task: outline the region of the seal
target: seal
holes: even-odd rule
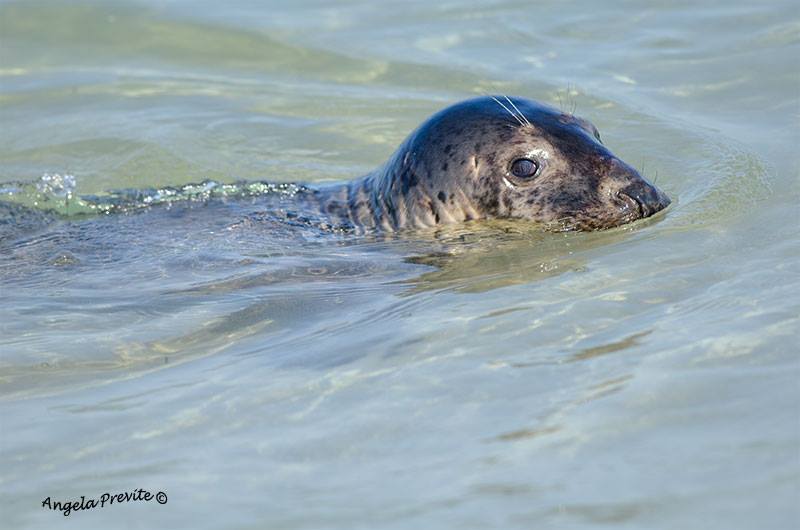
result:
[[[598,230],[617,226],[650,216],[668,206],[671,202],[666,195],[605,147],[596,127],[586,120],[534,101],[518,97],[486,96],[460,102],[436,113],[409,135],[387,162],[368,175],[345,184],[318,188],[307,198],[334,222],[363,231],[430,227],[479,219],[524,219],[540,223],[550,230]]]
[[[596,127],[586,120],[534,101],[518,97],[486,96],[457,103],[433,115],[408,136],[387,162],[369,174],[346,184],[307,189],[306,203],[341,227],[351,227],[360,231],[431,227],[480,219],[524,219],[540,223],[550,230],[596,230],[614,227],[653,215],[670,205],[670,199],[634,169],[610,152],[603,143]]]
[[[389,231],[463,222],[478,219],[524,219],[541,223],[551,230],[599,230],[617,226],[653,215],[671,204],[668,197],[605,147],[595,126],[586,120],[534,101],[518,97],[486,96],[460,102],[436,113],[410,134],[386,163],[368,175],[342,185],[319,188],[309,197],[321,212],[328,215],[334,222],[364,231],[375,229]]]

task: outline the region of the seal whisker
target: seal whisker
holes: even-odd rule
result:
[[[524,127],[525,125],[519,117],[515,114],[507,107],[500,101],[494,96],[490,96],[493,100],[511,115],[520,125]]]
[[[527,126],[532,128],[532,125],[524,115],[517,107],[513,102],[508,96],[504,95],[504,97],[508,102],[516,111],[520,117],[524,121]]]

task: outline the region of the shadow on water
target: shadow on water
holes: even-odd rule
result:
[[[467,293],[478,293],[518,284],[525,284],[571,272],[580,272],[586,269],[587,260],[585,253],[593,249],[622,242],[631,237],[639,229],[657,222],[664,216],[659,216],[615,229],[596,232],[549,232],[534,224],[524,222],[494,221],[468,224],[460,227],[448,227],[435,234],[440,247],[438,251],[413,255],[404,259],[409,263],[429,266],[435,268],[416,277],[402,282],[413,287],[405,293],[409,295],[422,291],[443,289]]]

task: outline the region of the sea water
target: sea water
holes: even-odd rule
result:
[[[279,528],[283,529],[532,528],[788,528],[800,525],[800,397],[798,351],[800,316],[800,13],[796,2],[569,1],[301,2],[3,2],[0,6],[0,472],[2,528]],[[265,196],[292,195],[292,182],[338,182],[364,174],[387,158],[404,137],[431,113],[466,97],[497,93],[533,98],[592,120],[609,148],[656,183],[674,201],[663,217],[596,233],[545,233],[521,223],[475,223],[438,231],[384,236],[326,233],[256,215]]]

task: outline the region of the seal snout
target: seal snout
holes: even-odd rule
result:
[[[621,189],[617,193],[617,197],[629,206],[635,207],[638,211],[640,218],[648,217],[666,208],[671,202],[669,198],[662,192],[642,178],[635,182]]]

